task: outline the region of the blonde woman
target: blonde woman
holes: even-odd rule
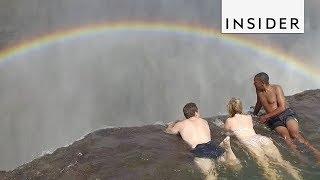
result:
[[[243,109],[242,104],[240,100],[233,97],[229,102],[227,108],[228,106],[229,117],[226,121],[225,125],[225,129],[232,132],[236,136],[240,143],[244,145],[249,152],[256,160],[258,164],[263,170],[263,172],[267,179],[278,179],[277,171],[269,165],[271,163],[278,164],[282,166],[288,173],[292,175],[293,178],[297,179],[301,179],[298,171],[288,162],[282,159],[282,157],[279,151],[270,138],[260,135],[255,133],[253,126],[252,117],[243,113]]]

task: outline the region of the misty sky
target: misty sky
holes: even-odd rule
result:
[[[280,83],[288,95],[308,89],[319,88],[319,81],[306,77],[295,69],[291,69],[270,57],[250,49],[225,42],[218,39],[208,39],[195,36],[172,33],[146,32],[134,32],[126,31],[56,43],[16,58],[10,63],[0,66],[0,169],[8,169],[30,160],[42,153],[70,143],[94,129],[110,126],[131,126],[171,121],[183,118],[181,110],[185,102],[194,101],[199,105],[201,114],[206,117],[224,113],[227,100],[232,96],[240,97],[248,107],[254,104],[255,97],[252,81],[253,74],[264,70],[270,74],[272,83]],[[66,0],[0,0],[0,50],[22,40],[42,36],[50,32],[103,22],[139,20],[154,21],[195,23],[220,29],[220,0]],[[320,16],[318,0],[306,0],[305,5],[305,34],[276,34],[242,35],[247,38],[263,41],[266,46],[276,47],[296,56],[304,62],[320,70],[319,52],[317,48],[320,42]]]

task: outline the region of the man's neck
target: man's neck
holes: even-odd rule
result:
[[[269,84],[265,86],[265,91],[269,91],[272,90],[272,86]]]
[[[272,88],[272,87],[269,83],[268,85],[264,85],[264,90],[259,91],[261,92],[266,92],[271,90]]]

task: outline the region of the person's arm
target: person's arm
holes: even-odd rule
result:
[[[230,131],[230,119],[228,118],[225,123],[224,126],[224,130],[226,131]]]
[[[260,119],[262,119],[261,121],[267,122],[269,119],[279,115],[280,114],[286,110],[286,102],[284,94],[282,88],[279,86],[277,86],[276,89],[276,95],[278,107],[273,111],[265,115]]]
[[[177,122],[177,123],[172,122],[171,124],[170,122],[166,130],[165,131],[166,133],[171,134],[178,134],[180,132],[182,125],[182,123],[181,122]]]
[[[226,135],[228,136],[232,135],[232,133],[230,127],[230,121],[231,120],[227,119],[224,125],[224,130]]]
[[[224,124],[224,130],[226,130],[226,132],[229,128],[229,120],[228,118]]]
[[[258,91],[257,94],[257,100],[254,110],[253,115],[256,115],[254,116],[258,115],[259,111],[261,110],[262,106],[260,99],[258,95]]]

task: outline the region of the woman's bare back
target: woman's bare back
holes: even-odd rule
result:
[[[256,135],[255,130],[254,132],[252,118],[250,115],[248,115],[237,114],[233,117],[228,119],[226,122],[227,129],[233,132],[239,140],[244,140],[253,136]]]

